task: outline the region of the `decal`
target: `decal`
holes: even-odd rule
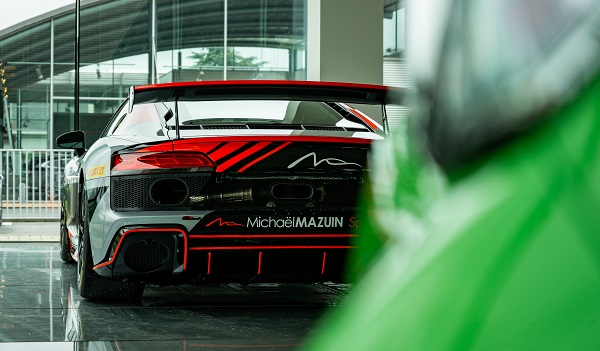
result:
[[[349,220],[350,223],[349,226],[351,228],[359,229],[361,224],[360,225],[360,220],[356,219],[355,217],[351,217]]]
[[[270,144],[270,142],[259,142],[248,149],[244,151],[224,162],[217,167],[217,172],[222,172],[244,159],[259,151],[264,148]]]
[[[291,144],[291,142],[286,142],[273,150],[256,159],[240,169],[239,172],[243,172],[248,168],[266,158],[276,153],[285,147]]]
[[[88,176],[87,174],[88,179],[91,179],[104,176],[105,172],[106,166],[95,166],[97,167],[92,167],[88,172]]]
[[[247,223],[247,227],[252,228],[343,228],[343,217],[330,216],[322,217],[297,217],[275,218],[270,217],[265,218],[258,216],[260,217],[248,218]]]
[[[355,165],[362,169],[362,166],[356,163],[352,163],[344,161],[340,159],[334,158],[325,158],[321,160],[317,161],[317,157],[315,151],[308,154],[291,163],[287,168],[290,169],[294,167],[301,162],[306,159],[312,156],[314,168],[324,162],[331,166],[336,166]]]
[[[213,224],[218,223],[219,227],[226,226],[243,226],[245,225],[241,224],[231,221],[223,221],[223,219],[222,218],[218,218],[205,225],[207,226],[206,227],[212,226]]]

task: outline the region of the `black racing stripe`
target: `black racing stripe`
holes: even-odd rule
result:
[[[256,145],[259,142],[247,142],[246,144],[232,152],[224,156],[217,161],[216,160],[217,164],[222,164],[226,162],[232,158],[245,151]]]
[[[235,165],[227,169],[227,171],[237,172],[240,169],[260,158],[267,154],[271,152],[280,146],[284,144],[284,142],[271,142],[271,143],[255,153],[244,159],[240,161]]]
[[[218,144],[213,148],[207,152],[205,153],[208,155],[209,155],[222,147],[227,144],[226,142],[222,142]]]

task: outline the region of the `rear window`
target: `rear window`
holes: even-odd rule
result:
[[[367,129],[363,125],[347,120],[330,105],[324,102],[306,101],[258,100],[229,100],[227,101],[188,101],[178,102],[178,109],[180,125],[187,126],[196,126],[220,124],[255,124],[259,123],[268,124],[297,125],[349,127]],[[175,110],[175,102],[155,103],[158,113],[165,117],[168,126],[174,127],[175,119],[171,117]]]

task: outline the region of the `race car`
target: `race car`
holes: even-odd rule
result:
[[[372,143],[384,138],[387,132],[385,105],[393,89],[376,85],[324,82],[288,81],[203,81],[149,85],[131,87],[128,96],[115,113],[98,140],[87,149],[84,131],[72,131],[57,137],[57,147],[74,149],[76,155],[65,167],[61,196],[60,249],[62,261],[77,262],[79,294],[87,299],[140,299],[145,284],[167,285],[189,283],[325,281],[343,282],[343,267],[358,225],[355,212],[361,188],[368,171],[367,157]],[[374,107],[380,114],[379,123],[360,111]]]

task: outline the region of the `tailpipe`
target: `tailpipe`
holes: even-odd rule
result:
[[[245,202],[253,201],[253,193],[252,188],[234,192],[202,195],[190,197],[190,204],[194,207],[205,207],[218,205],[230,203]]]

